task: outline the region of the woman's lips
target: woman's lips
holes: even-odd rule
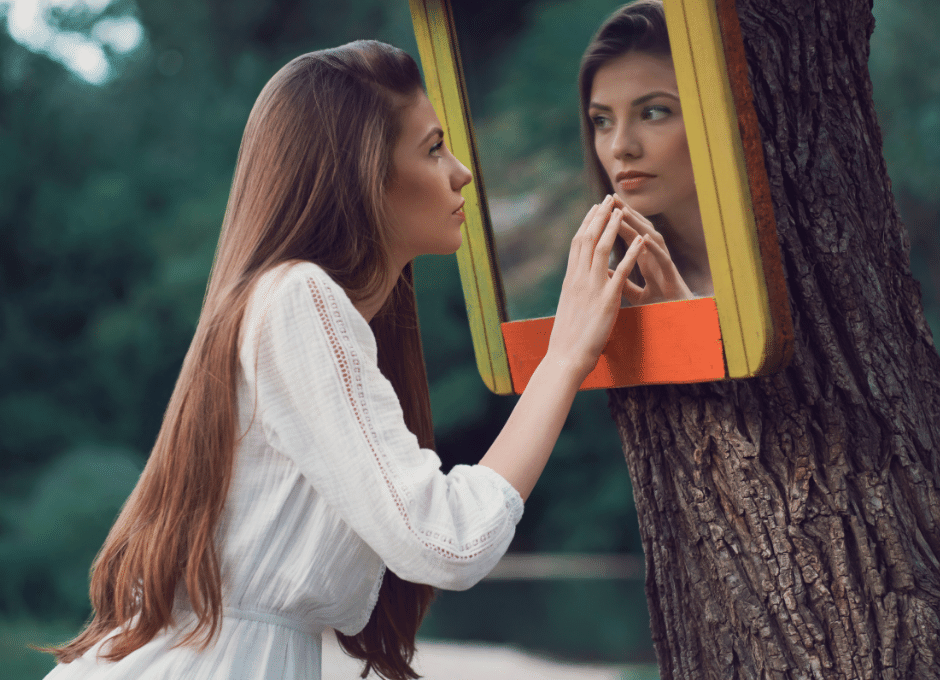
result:
[[[617,174],[616,181],[618,187],[625,191],[629,191],[638,189],[656,176],[646,173],[631,171],[632,172]]]

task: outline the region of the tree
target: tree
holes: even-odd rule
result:
[[[762,136],[794,324],[796,348],[790,366],[774,376],[722,383],[611,390],[610,407],[620,433],[633,484],[645,553],[652,633],[663,679],[748,678],[938,678],[940,669],[940,361],[923,314],[919,286],[910,273],[910,242],[897,212],[881,150],[882,140],[873,105],[867,65],[873,22],[870,2],[855,0],[738,0],[738,14]]]

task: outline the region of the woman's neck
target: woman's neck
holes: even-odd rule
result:
[[[386,303],[400,276],[405,265],[397,266],[392,265],[389,269],[389,275],[381,288],[373,295],[353,303],[353,305],[366,321],[370,322]]]

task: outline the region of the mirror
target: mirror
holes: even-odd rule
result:
[[[595,188],[588,187],[580,141],[578,65],[597,28],[618,6],[596,0],[571,0],[527,12],[525,3],[501,3],[485,9],[449,5],[445,0],[410,0],[429,93],[443,121],[452,151],[473,170],[476,181],[464,191],[468,207],[464,244],[458,256],[480,373],[495,393],[521,392],[545,351],[571,238],[591,204],[612,188],[642,214],[629,218],[637,232],[650,232],[664,247],[638,266],[612,337],[595,370],[581,388],[672,382],[693,382],[763,374],[781,368],[789,357],[792,333],[756,118],[751,107],[734,0],[665,0],[665,14],[672,54],[637,52],[600,59],[585,94],[587,133],[595,137],[588,165],[595,167]],[[658,285],[665,271],[673,285]]]
[[[655,29],[644,52],[629,49],[637,33],[626,24],[634,13],[611,23],[597,42],[590,42],[603,22],[612,15],[609,0],[574,0],[542,12],[519,17],[520,6],[509,3],[482,14],[456,2],[454,6],[455,29],[464,64],[467,93],[486,192],[497,257],[505,294],[508,320],[554,315],[570,240],[590,206],[612,190],[653,223],[642,220],[638,228],[657,237],[654,244],[664,264],[651,253],[644,254],[632,278],[641,287],[652,270],[656,277],[640,296],[632,285],[624,305],[641,304],[712,294],[713,290],[675,73],[662,14],[652,11]],[[590,43],[592,57],[585,78],[588,109],[579,102],[579,64]],[[590,163],[586,174],[580,128],[594,136],[597,163]],[[499,29],[520,24],[511,43],[506,44]],[[658,291],[655,284],[661,280],[670,288]],[[608,53],[622,50],[626,53],[612,58]],[[550,38],[552,50],[541,47]]]

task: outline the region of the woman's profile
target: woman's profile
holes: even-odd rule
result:
[[[626,275],[645,248],[636,237],[616,270],[607,269],[615,237],[630,237],[624,213],[609,196],[589,211],[573,239],[548,351],[500,434],[475,466],[457,466],[445,476],[433,448],[433,430],[410,266],[417,255],[453,253],[461,244],[462,190],[472,176],[444,145],[444,132],[423,89],[417,64],[404,52],[381,42],[362,41],[297,57],[275,74],[260,93],[247,122],[200,319],[146,467],[94,562],[91,583],[92,620],[74,640],[52,651],[60,663],[47,677],[55,679],[319,679],[320,634],[334,627],[345,650],[388,679],[414,678],[415,635],[436,588],[465,589],[482,579],[506,551],[527,499],[551,452],[577,390],[598,359],[616,318]]]
[[[584,53],[579,72],[580,113],[585,161],[592,188],[600,195],[615,193],[623,207],[628,236],[642,235],[647,245],[637,262],[643,285],[628,280],[623,298],[632,305],[714,294],[689,152],[662,0],[638,0],[619,9],[603,22]]]

